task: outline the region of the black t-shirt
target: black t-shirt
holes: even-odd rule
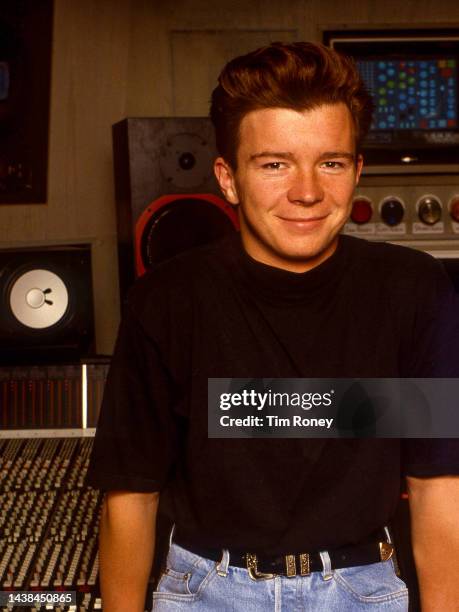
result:
[[[409,249],[341,236],[336,252],[318,267],[300,274],[266,266],[248,257],[237,234],[220,242],[182,255],[162,264],[139,280],[129,294],[109,375],[89,472],[88,483],[105,490],[166,491],[172,501],[172,515],[182,540],[204,547],[230,548],[272,554],[337,547],[362,540],[391,519],[399,497],[401,472],[418,476],[459,472],[459,453],[457,441],[374,439],[209,439],[207,433],[207,378],[212,377],[268,378],[283,377],[410,377],[459,376],[459,313],[451,285],[439,262],[425,254]]]

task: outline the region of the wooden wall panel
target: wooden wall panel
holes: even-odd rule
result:
[[[223,0],[214,3],[209,0],[85,0],[55,0],[50,130],[49,197],[46,205],[22,205],[0,206],[0,246],[91,241],[94,246],[94,279],[97,340],[99,352],[110,352],[113,346],[119,316],[114,197],[112,164],[111,125],[126,116],[206,115],[211,90],[221,64],[232,55],[260,45],[273,38],[319,40],[323,27],[374,27],[386,24],[408,27],[451,24],[459,27],[459,2],[455,0],[350,0],[343,2],[324,2],[320,0]]]
[[[240,30],[198,31],[173,31],[170,38],[172,61],[172,114],[179,116],[201,116],[208,112],[211,91],[216,86],[217,78],[223,65],[232,58],[274,41],[291,41],[298,40],[298,32],[294,30],[252,30],[246,31]],[[188,61],[192,56],[192,62]]]
[[[386,0],[382,2],[378,0],[348,0],[344,2],[334,2],[324,3],[319,0],[313,0],[311,17],[316,32],[320,31],[321,26],[351,27],[373,27],[377,26],[388,27],[394,26],[405,27],[432,27],[436,25],[448,25],[452,26],[459,25],[459,3],[455,0]]]
[[[129,56],[129,77],[127,107],[129,116],[170,116],[182,114],[182,91],[186,89],[188,98],[195,90],[195,77],[199,78],[199,87],[204,80],[210,84],[218,72],[218,59],[231,56],[232,43],[237,53],[256,47],[271,38],[263,32],[284,33],[301,32],[297,25],[303,21],[310,3],[306,0],[284,0],[280,2],[254,0],[250,2],[223,0],[215,4],[207,0],[177,0],[172,3],[161,0],[132,0],[131,44]],[[206,113],[208,96],[191,100],[194,106],[183,113],[193,115]],[[215,60],[210,54],[202,64],[201,53],[203,49],[217,52]],[[186,50],[186,35],[193,48]],[[174,90],[178,83],[180,88]]]

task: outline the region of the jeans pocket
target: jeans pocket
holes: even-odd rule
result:
[[[157,586],[156,590],[153,594],[153,599],[165,597],[168,598],[176,598],[182,600],[199,598],[205,588],[216,574],[215,564],[207,561],[197,556],[192,559],[180,558],[176,553],[172,558],[168,556],[167,566],[162,574]]]
[[[393,601],[397,601],[401,604],[402,600],[406,600],[406,611],[408,608],[408,590],[406,584],[396,575],[392,560],[372,564],[334,570],[333,575],[336,584],[349,595],[348,596],[361,603],[384,603]]]
[[[186,573],[178,572],[171,568],[166,568],[162,574],[158,583],[156,591],[158,593],[168,593],[176,595],[192,595],[192,594],[189,588],[190,573]]]

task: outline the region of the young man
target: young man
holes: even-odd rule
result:
[[[153,554],[158,496],[167,494],[175,526],[165,571],[153,596],[153,610],[239,611],[278,610],[342,611],[364,609],[407,610],[409,594],[394,570],[392,551],[385,529],[397,505],[400,481],[401,442],[388,439],[208,439],[207,427],[207,381],[209,377],[263,378],[268,377],[420,377],[457,375],[459,362],[453,291],[436,261],[416,251],[339,236],[351,210],[352,196],[363,165],[358,146],[371,121],[371,101],[352,63],[325,47],[308,43],[274,44],[229,62],[213,93],[211,113],[220,155],[214,169],[225,197],[239,209],[241,235],[174,258],[143,277],[129,294],[109,377],[90,470],[89,482],[108,491],[102,513],[100,549],[101,581],[105,612],[142,611]],[[457,525],[459,460],[454,443],[406,441],[404,467],[409,483],[415,557],[422,591],[423,612],[458,610],[459,529]]]

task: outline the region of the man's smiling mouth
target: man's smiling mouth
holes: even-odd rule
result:
[[[295,229],[303,230],[312,229],[321,224],[329,215],[328,213],[324,215],[317,215],[309,217],[291,217],[276,215],[276,218],[280,221],[286,226]]]

